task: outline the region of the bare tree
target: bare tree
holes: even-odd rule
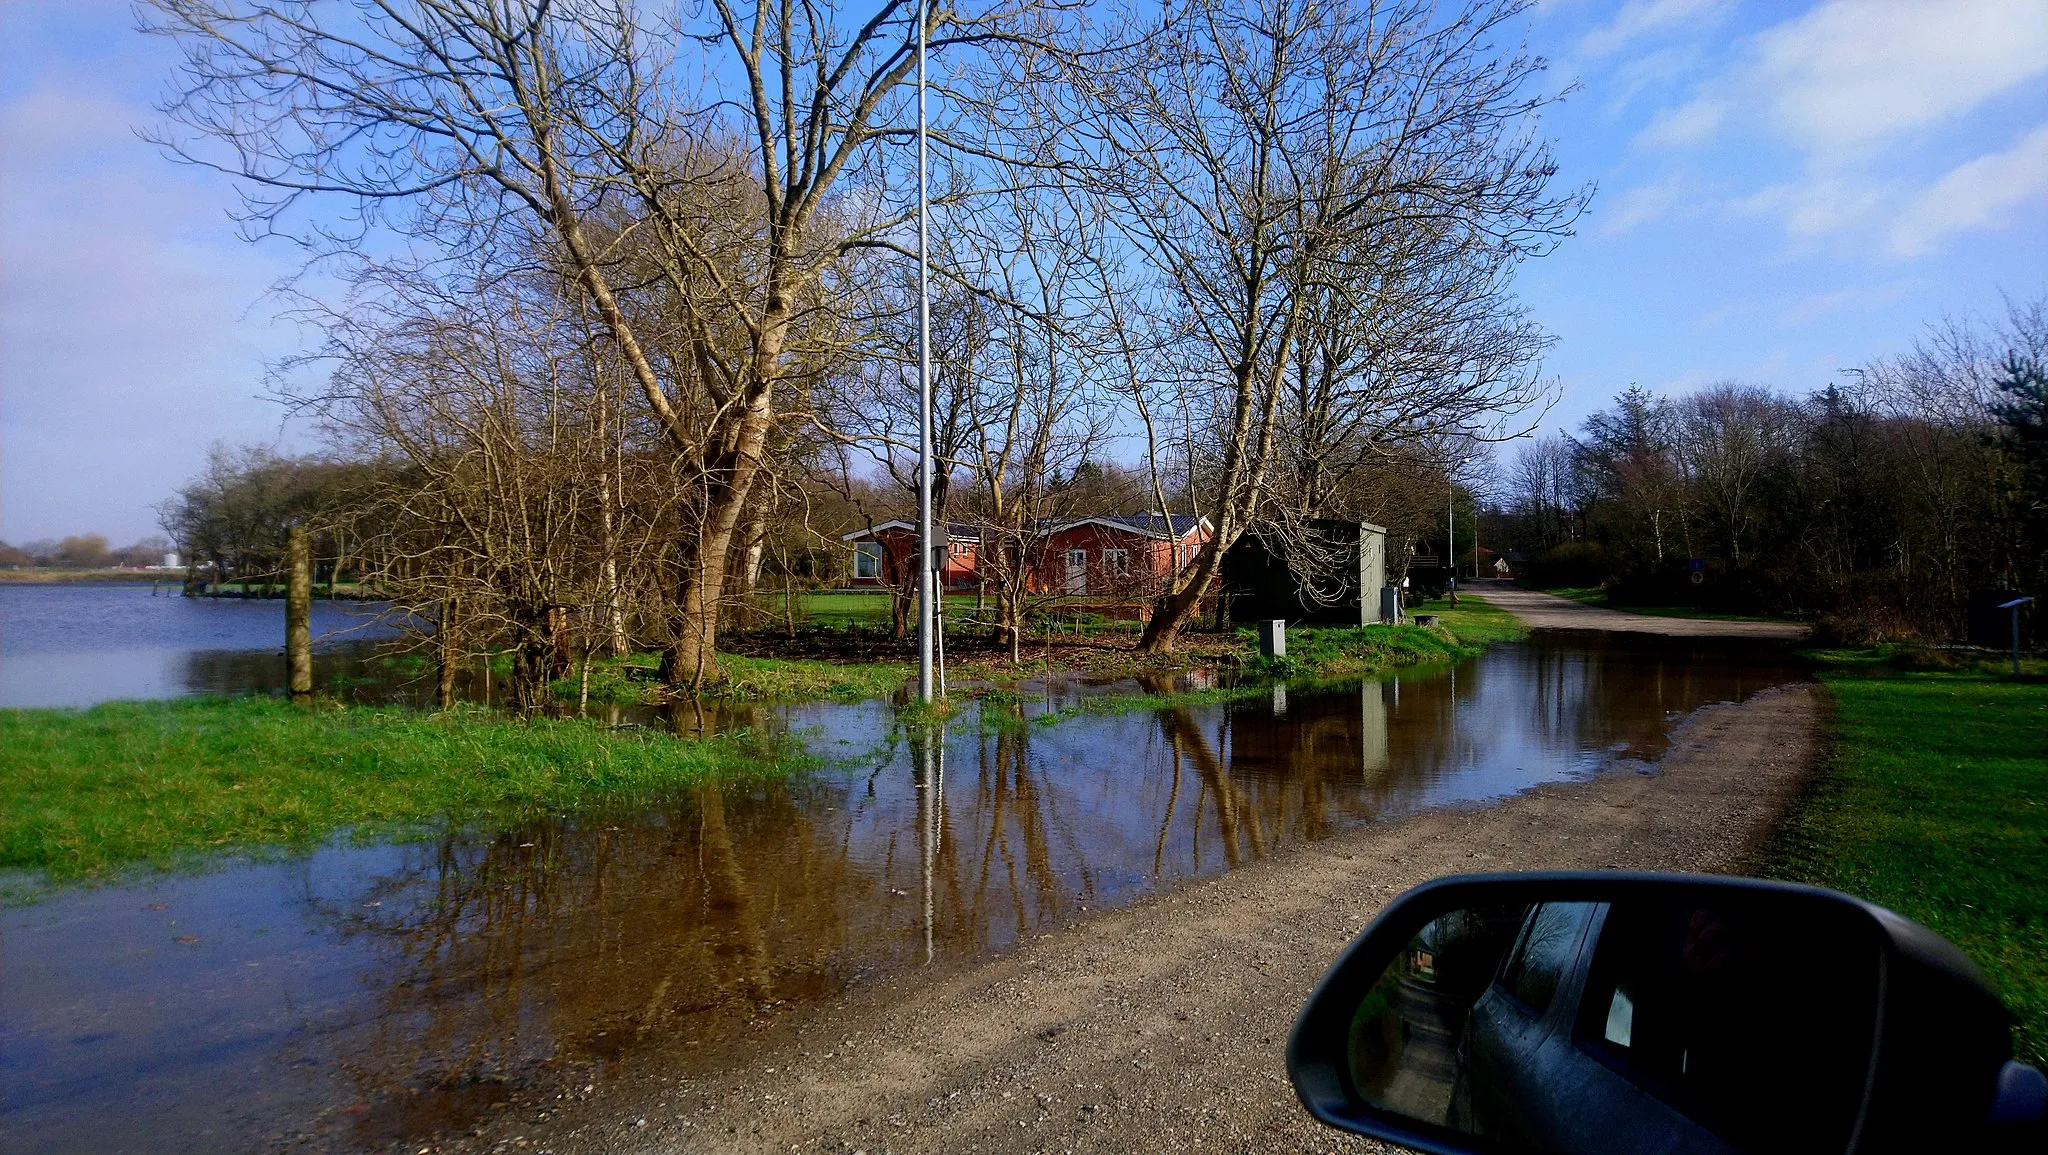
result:
[[[1135,43],[1068,75],[1078,103],[1064,147],[1156,281],[1153,309],[1169,319],[1175,339],[1165,377],[1183,400],[1181,441],[1199,461],[1201,504],[1215,531],[1156,609],[1139,644],[1142,650],[1167,650],[1215,581],[1221,558],[1263,511],[1281,455],[1285,384],[1318,303],[1347,302],[1339,285],[1365,292],[1372,261],[1403,238],[1463,236],[1518,256],[1539,251],[1570,225],[1581,199],[1547,192],[1553,169],[1545,148],[1520,129],[1534,102],[1523,92],[1541,63],[1493,42],[1521,4],[1480,0],[1445,12],[1420,0],[1263,0],[1247,7],[1221,0],[1195,0],[1150,18],[1127,12]]]
[[[1698,513],[1725,552],[1731,566],[1739,570],[1753,557],[1755,540],[1764,525],[1763,503],[1772,475],[1784,473],[1797,450],[1801,431],[1796,407],[1759,386],[1722,383],[1687,396],[1680,408],[1677,456],[1686,472]],[[1745,545],[1752,546],[1750,559],[1745,557]]]
[[[1532,542],[1538,549],[1550,549],[1566,539],[1570,531],[1570,517],[1577,505],[1574,494],[1572,446],[1565,438],[1554,434],[1539,437],[1521,446],[1506,471],[1505,484],[1507,498],[1514,512],[1524,518],[1532,531]]]
[[[247,181],[246,219],[259,231],[284,227],[291,206],[309,195],[353,198],[366,223],[388,226],[446,252],[505,244],[548,260],[586,299],[616,358],[679,463],[688,512],[674,545],[677,621],[663,666],[671,685],[700,686],[718,677],[715,644],[740,528],[777,433],[779,409],[805,388],[820,359],[806,349],[806,312],[831,299],[833,275],[849,252],[890,245],[906,216],[890,145],[902,137],[900,89],[912,69],[913,12],[922,12],[938,51],[1003,41],[1018,9],[1002,2],[975,14],[890,1],[864,22],[843,27],[831,9],[713,0],[699,28],[651,25],[626,0],[353,0],[154,0],[152,29],[175,37],[186,52],[178,87],[163,108],[186,132],[162,140],[175,154],[231,172]],[[313,235],[324,248],[360,238]]]

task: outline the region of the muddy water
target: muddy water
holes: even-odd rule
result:
[[[463,1131],[503,1105],[601,1082],[624,1064],[685,1074],[718,1063],[759,1021],[883,971],[967,962],[1057,922],[1308,840],[1425,807],[1488,801],[1535,784],[1656,758],[1685,712],[1804,676],[1783,652],[1754,642],[1542,633],[1459,666],[1333,691],[1280,690],[1250,702],[1031,722],[1078,689],[960,719],[928,766],[886,705],[802,707],[752,719],[797,734],[834,764],[802,778],[704,787],[641,811],[404,846],[331,847],[304,857],[54,897],[0,914],[0,1146],[25,1151],[392,1149]]]

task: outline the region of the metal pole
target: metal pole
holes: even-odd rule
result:
[[[928,704],[934,699],[934,591],[933,552],[936,545],[933,522],[932,395],[930,379],[927,210],[926,33],[926,3],[921,0],[917,10],[916,74],[917,102],[918,289],[920,428],[918,485],[920,554],[918,588],[919,699]]]
[[[2021,670],[2020,628],[2019,619],[2020,610],[2023,606],[2036,600],[2032,597],[2021,597],[2002,604],[1996,608],[2010,612],[2011,618],[2012,673],[2015,678],[2019,677]]]
[[[1449,571],[1449,588],[1455,590],[1455,482],[1451,479],[1447,494],[1447,545],[1445,563]]]

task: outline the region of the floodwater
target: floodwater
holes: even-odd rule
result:
[[[1056,923],[1307,841],[1426,807],[1486,802],[1526,788],[1658,757],[1685,713],[1806,676],[1783,649],[1749,640],[1542,632],[1459,665],[1316,692],[1283,689],[1238,703],[1028,721],[1084,692],[1079,686],[960,717],[926,760],[886,703],[763,710],[744,722],[797,738],[833,761],[826,770],[785,779],[707,785],[639,810],[405,845],[335,846],[289,859],[56,894],[0,914],[0,1147],[47,1152],[408,1149],[472,1127],[504,1103],[601,1082],[623,1065],[681,1075],[715,1066],[771,1017],[883,972],[965,964]]]
[[[148,583],[98,583],[0,584],[0,707],[80,707],[110,700],[282,691],[286,687],[285,606],[283,600],[184,598],[175,579],[154,588]],[[357,684],[378,642],[396,635],[381,604],[318,600],[312,606],[316,685]]]

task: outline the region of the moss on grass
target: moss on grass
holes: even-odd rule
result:
[[[132,862],[168,867],[201,852],[245,852],[313,846],[348,828],[363,837],[397,837],[474,824],[510,824],[537,814],[643,802],[662,793],[715,776],[788,773],[807,762],[748,733],[696,740],[567,720],[514,721],[478,710],[437,714],[326,705],[302,709],[272,698],[110,703],[85,710],[0,710],[0,869],[39,871],[57,880],[104,875]]]
[[[2028,1062],[2048,1062],[2048,685],[1975,673],[1910,672],[1894,668],[1889,653],[1823,651],[1821,679],[1835,701],[1835,741],[1824,772],[1777,833],[1766,856],[1765,873],[1843,890],[1899,911],[1951,939],[1980,965],[2021,1020],[2015,1047]]]

